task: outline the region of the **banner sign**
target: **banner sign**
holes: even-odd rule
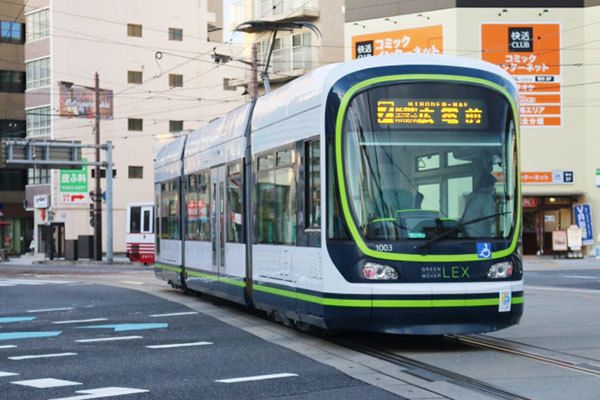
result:
[[[573,208],[576,225],[581,228],[582,234],[582,244],[587,245],[593,244],[593,229],[592,216],[591,205],[587,203],[573,205]]]
[[[553,171],[547,171],[525,172],[521,172],[521,184],[558,184],[562,185],[565,184],[569,185],[574,183],[574,171],[564,171],[557,170]]]
[[[418,53],[439,54],[443,53],[443,25],[431,26],[377,33],[353,36],[352,39],[353,59],[390,54],[409,53]]]
[[[88,168],[87,165],[79,169],[60,169],[60,173],[59,175],[60,181],[59,185],[61,203],[66,204],[85,204],[90,202],[88,190]],[[85,162],[87,160],[81,159]]]
[[[482,59],[500,66],[510,74],[516,81],[519,89],[520,101],[521,126],[532,127],[558,127],[562,125],[561,104],[561,79],[560,24],[556,23],[534,24],[506,24],[486,23],[481,25],[481,41]]]
[[[90,87],[86,87],[63,82],[59,82],[59,115],[63,117],[90,118],[95,118],[95,89]],[[101,119],[113,119],[113,90],[100,89],[99,97],[100,103],[100,115]]]

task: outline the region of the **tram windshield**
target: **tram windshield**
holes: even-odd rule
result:
[[[462,238],[508,238],[513,228],[516,196],[516,149],[513,118],[509,102],[501,95],[485,87],[456,83],[413,82],[376,87],[358,94],[350,103],[345,117],[342,149],[347,201],[357,228],[366,240],[418,240],[425,241]]]

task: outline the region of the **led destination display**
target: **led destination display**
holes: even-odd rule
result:
[[[420,128],[443,129],[455,128],[468,129],[485,129],[487,125],[487,109],[484,101],[468,99],[412,99],[403,98],[399,99],[382,99],[377,101],[377,124],[405,128]]]

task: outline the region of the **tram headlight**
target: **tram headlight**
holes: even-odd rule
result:
[[[500,262],[492,265],[489,268],[487,276],[490,279],[499,279],[510,278],[513,274],[514,267],[512,261],[506,261]]]
[[[364,278],[370,280],[397,280],[399,276],[397,271],[393,268],[389,266],[376,263],[372,262],[367,262],[361,267],[361,271]]]

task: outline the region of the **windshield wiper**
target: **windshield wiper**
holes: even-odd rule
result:
[[[428,240],[418,247],[417,250],[421,251],[429,247],[434,243],[446,237],[452,233],[464,228],[465,226],[485,220],[496,217],[497,217],[511,213],[508,211],[506,211],[473,219],[468,221],[460,222],[456,225],[444,231]]]

